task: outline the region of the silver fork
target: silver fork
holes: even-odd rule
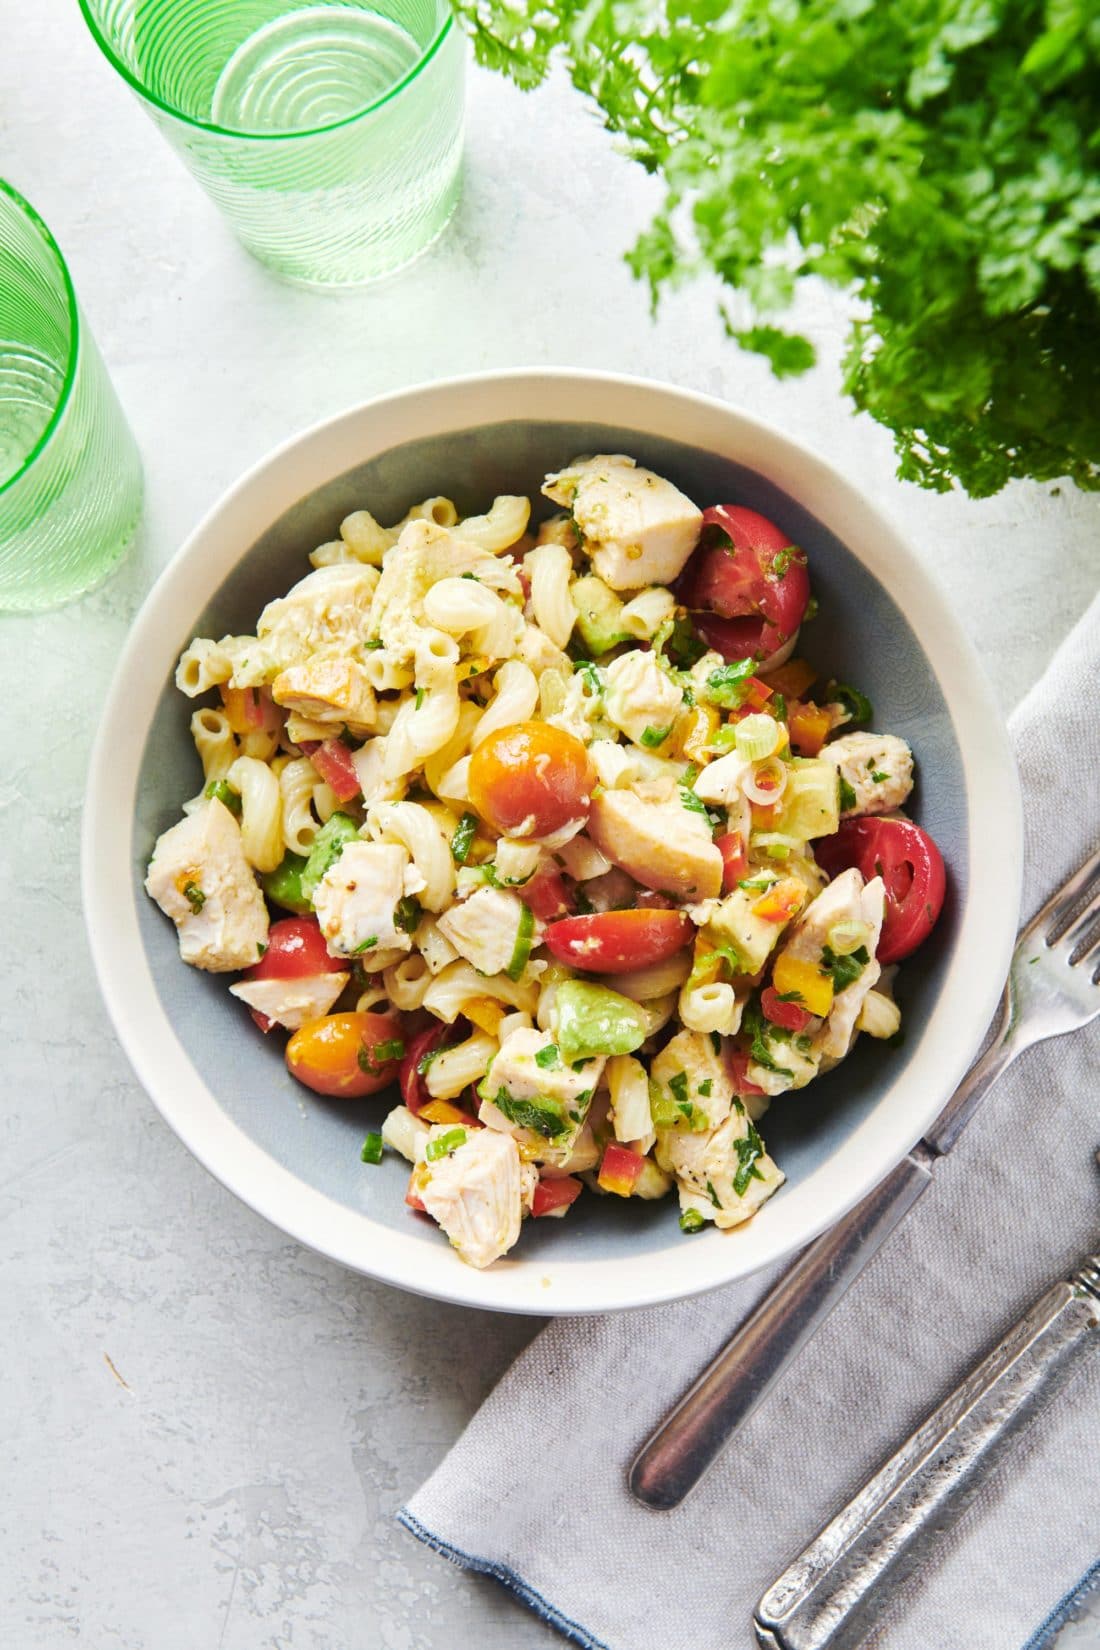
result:
[[[748,1318],[642,1447],[629,1472],[632,1494],[651,1508],[667,1511],[681,1503],[793,1361],[930,1183],[935,1159],[950,1151],[983,1098],[1008,1065],[1036,1042],[1082,1027],[1100,1013],[1100,850],[1063,885],[1019,935],[1001,1002],[999,1022],[993,1041],[971,1069],[928,1133],[873,1193],[803,1251],[792,1267]]]

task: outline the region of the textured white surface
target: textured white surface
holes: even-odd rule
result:
[[[619,256],[644,221],[654,185],[619,158],[573,94],[558,86],[526,99],[489,75],[472,76],[466,192],[452,229],[427,259],[379,289],[338,297],[280,287],[245,256],[91,44],[72,0],[38,0],[5,16],[0,64],[0,170],[37,205],[57,235],[146,459],[149,503],[135,553],[115,580],[83,604],[36,620],[0,620],[0,681],[18,714],[0,787],[5,828],[0,894],[9,943],[4,952],[0,1327],[7,1353],[0,1433],[6,1509],[0,1551],[5,1637],[25,1650],[79,1643],[106,1650],[532,1650],[558,1641],[495,1588],[452,1572],[393,1526],[390,1515],[435,1465],[534,1325],[442,1308],[356,1279],[286,1242],[207,1178],[151,1110],[104,1024],[78,914],[77,841],[87,747],[122,636],[147,587],[200,514],[246,465],[303,424],[371,394],[433,377],[502,364],[585,364],[670,379],[742,403],[823,452],[893,514],[975,626],[978,644],[1006,709],[1020,698],[1095,587],[1100,501],[1020,487],[982,505],[924,495],[895,483],[888,437],[838,399],[834,365],[843,307],[823,293],[804,304],[803,319],[822,347],[822,364],[808,379],[782,385],[724,341],[707,288],[680,293],[655,324]]]

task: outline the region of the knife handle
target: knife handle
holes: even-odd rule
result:
[[[1100,1345],[1100,1256],[1089,1256],[1075,1275],[1048,1290],[984,1360],[926,1420],[774,1584],[757,1607],[754,1625],[758,1643],[768,1650],[851,1650],[867,1641],[869,1596],[889,1571],[893,1582],[911,1572],[925,1553],[928,1538],[935,1539],[975,1492],[986,1468],[1018,1429],[1039,1395],[1050,1396],[1074,1368],[1071,1353],[1087,1344]],[[882,1608],[881,1588],[873,1598],[876,1609]]]
[[[704,1475],[734,1433],[750,1415],[930,1183],[927,1155],[919,1145],[871,1194],[809,1246],[763,1300],[645,1444],[629,1471],[629,1488],[640,1501],[659,1511],[677,1506]]]

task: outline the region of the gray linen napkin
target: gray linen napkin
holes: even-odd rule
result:
[[[767,1273],[686,1303],[595,1319],[558,1319],[518,1358],[440,1467],[398,1516],[411,1532],[459,1564],[495,1576],[576,1642],[602,1650],[749,1650],[752,1608],[766,1587],[830,1516],[1048,1284],[1073,1267],[1100,1235],[1100,1180],[1092,1156],[1100,1142],[1099,1025],[1024,1054],[995,1088],[950,1157],[937,1164],[934,1184],[695,1495],[674,1513],[653,1513],[631,1499],[624,1469],[653,1425],[778,1274]],[[877,1650],[1006,1650],[1022,1645],[1100,1553],[1100,1360],[1084,1357],[1070,1386],[1036,1418],[930,1564],[887,1608],[869,1643]],[[1025,911],[1030,915],[1100,839],[1100,597],[1010,721],[1026,796]]]

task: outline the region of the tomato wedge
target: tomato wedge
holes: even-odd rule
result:
[[[747,1078],[746,1074],[749,1056],[745,1051],[733,1050],[727,1057],[727,1068],[735,1094],[742,1096],[746,1095],[753,1096],[763,1095],[765,1091]]]
[[[648,907],[569,917],[553,924],[544,935],[543,944],[560,961],[589,972],[618,973],[653,964],[673,956],[688,944],[694,931],[690,920],[683,912]]]
[[[789,536],[764,516],[738,505],[719,505],[704,511],[701,540],[677,586],[681,598],[693,611],[693,624],[706,643],[731,660],[747,658],[770,659],[792,639],[801,623],[811,593],[805,555],[790,543]]]
[[[883,965],[896,962],[911,954],[928,936],[940,914],[946,893],[946,875],[942,856],[932,837],[912,821],[878,818],[856,818],[843,822],[837,834],[814,843],[815,857],[831,878],[854,865],[868,881],[881,874],[886,888],[885,916],[876,956]]]
[[[340,739],[322,742],[303,742],[300,748],[307,754],[323,780],[327,783],[340,803],[349,801],[361,794],[361,784],[353,762],[352,753]]]
[[[452,1029],[441,1022],[434,1022],[408,1040],[404,1056],[401,1061],[398,1080],[402,1099],[408,1110],[416,1115],[431,1098],[419,1069],[420,1063],[426,1056],[435,1052],[442,1046]]]
[[[518,891],[537,919],[548,923],[566,916],[575,909],[575,902],[568,883],[560,872],[552,869],[542,869]]]
[[[316,918],[311,916],[282,919],[270,925],[267,950],[260,961],[244,972],[243,978],[250,980],[269,979],[292,979],[339,971],[350,966],[347,959],[330,954]]]

